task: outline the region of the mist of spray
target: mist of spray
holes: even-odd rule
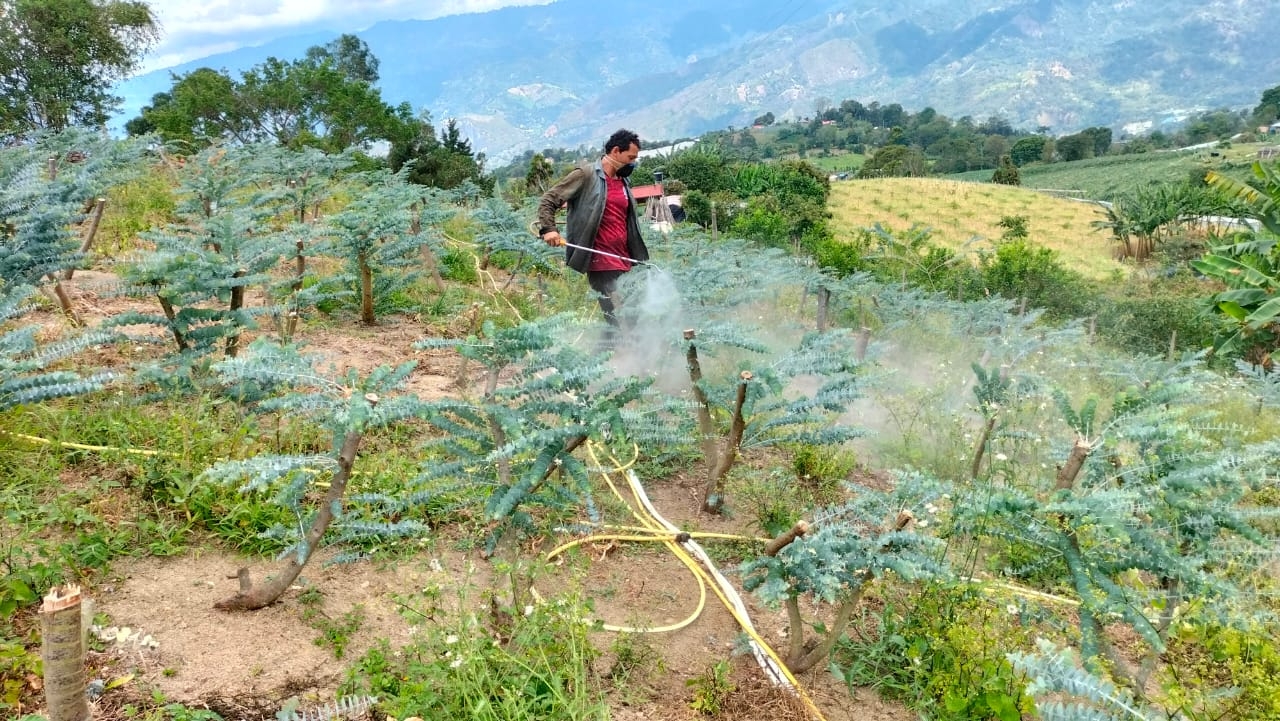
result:
[[[672,275],[656,267],[650,267],[638,272],[633,271],[623,289],[625,294],[621,311],[622,337],[614,355],[613,366],[617,372],[630,375],[654,377],[659,387],[670,392],[688,385],[688,379],[679,342],[684,326],[684,318],[681,295]]]

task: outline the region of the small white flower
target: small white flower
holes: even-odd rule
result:
[[[924,528],[928,526],[928,521],[924,519],[922,519],[917,522],[917,526],[920,528]]]
[[[450,663],[450,667],[455,669],[459,667],[463,662],[463,660],[460,656]]]
[[[1012,615],[1017,615],[1019,612],[1019,607],[1015,604],[1009,604],[1005,607],[1007,612]]]
[[[1003,453],[996,453],[995,456],[996,460],[1002,462],[1008,460],[1008,456]]]
[[[938,511],[938,507],[931,503],[925,504],[925,510],[930,514],[936,514]]]
[[[452,635],[447,636],[445,640],[446,644],[452,645],[459,641],[459,637],[456,635],[450,634]]]
[[[526,605],[524,608],[524,615],[527,617],[532,615],[534,611],[534,605]]]

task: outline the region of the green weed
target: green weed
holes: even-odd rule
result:
[[[837,646],[833,670],[850,685],[877,687],[884,695],[901,699],[926,716],[941,720],[995,719],[1001,721],[1017,721],[1032,710],[1031,699],[1025,695],[1026,680],[1016,673],[1004,654],[1030,643],[1031,630],[1019,626],[1019,617],[970,586],[953,587],[934,585],[914,596],[895,595],[870,625],[879,627],[879,634],[848,639]]]
[[[358,604],[335,619],[324,612],[322,593],[313,586],[301,593],[298,599],[303,608],[302,621],[320,634],[313,641],[315,645],[329,648],[337,659],[342,659],[351,640],[351,636],[359,630],[365,619],[363,606]]]
[[[422,623],[431,618],[437,622],[419,625],[413,642],[395,653],[384,640],[364,655],[350,671],[339,693],[377,695],[381,709],[397,718],[414,715],[426,718],[466,718],[481,721],[530,721],[553,718],[603,720],[608,712],[590,668],[598,654],[588,638],[589,624],[584,622],[588,609],[574,599],[563,599],[524,608],[505,607],[493,600],[488,609],[471,604],[462,590],[456,612],[441,608],[439,593],[422,595],[409,618]]]
[[[686,685],[692,689],[694,695],[689,705],[694,711],[707,716],[718,716],[728,698],[736,689],[731,679],[731,664],[726,660],[720,660],[711,665],[699,675],[686,681]]]

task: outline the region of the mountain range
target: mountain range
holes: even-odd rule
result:
[[[1263,90],[1280,83],[1280,54],[1267,49],[1280,33],[1280,14],[1270,2],[1233,0],[902,0],[893,4],[868,0],[558,0],[547,5],[510,7],[485,13],[449,16],[427,21],[385,21],[357,33],[381,61],[379,86],[387,103],[409,102],[437,119],[455,117],[476,148],[498,163],[528,148],[595,146],[617,127],[629,127],[648,139],[672,139],[749,123],[767,111],[782,119],[803,117],[846,99],[898,103],[912,112],[928,107],[952,118],[1001,116],[1017,127],[1063,133],[1094,125],[1141,130],[1182,119],[1198,109],[1255,106]],[[284,38],[131,78],[116,89],[125,100],[122,119],[134,116],[153,94],[170,88],[171,76],[207,66],[237,74],[269,57],[294,58],[335,35],[319,33]]]

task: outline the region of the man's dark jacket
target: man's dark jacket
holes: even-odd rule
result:
[[[567,218],[563,235],[569,243],[594,249],[597,232],[603,215],[607,193],[606,179],[601,160],[591,163],[581,163],[541,197],[538,209],[538,226],[541,231],[555,228],[555,216],[561,205],[567,203]],[[642,238],[629,183],[623,179],[628,205],[626,215],[628,256],[634,261],[648,261],[649,254]],[[566,247],[566,265],[579,272],[586,273],[595,254],[575,248]]]

